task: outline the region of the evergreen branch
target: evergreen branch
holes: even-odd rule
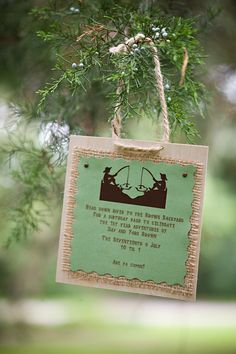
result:
[[[11,226],[11,234],[7,241],[7,247],[14,241],[18,241],[31,235],[39,229],[39,224],[46,223],[49,214],[53,209],[53,205],[49,200],[55,200],[60,190],[60,179],[61,169],[56,169],[53,164],[53,154],[43,148],[37,148],[32,141],[11,136],[7,144],[0,149],[0,155],[2,158],[2,164],[4,161],[11,164],[11,168],[9,171],[16,193],[14,201],[9,201],[2,212],[9,219]]]
[[[153,59],[148,46],[144,43],[132,47],[129,52],[114,56],[109,53],[109,48],[125,42],[125,38],[133,36],[140,32],[154,41],[160,58],[172,136],[177,140],[192,142],[199,136],[193,118],[203,117],[207,97],[205,87],[199,78],[203,75],[205,56],[199,40],[202,31],[199,17],[179,17],[178,2],[168,1],[125,1],[100,1],[80,1],[76,12],[64,2],[52,1],[48,6],[34,9],[31,13],[38,27],[37,34],[48,49],[48,55],[54,62],[53,70],[44,87],[38,90],[39,100],[37,112],[32,107],[27,114],[28,107],[14,107],[16,116],[7,139],[0,148],[0,155],[3,161],[11,166],[9,173],[17,191],[16,202],[9,201],[6,211],[11,210],[7,216],[12,219],[12,239],[19,240],[36,231],[42,222],[46,222],[46,216],[53,206],[49,201],[61,195],[62,184],[60,178],[63,174],[65,162],[68,146],[69,134],[81,132],[94,134],[96,130],[96,122],[107,121],[113,117],[115,109],[122,108],[124,131],[127,118],[139,118],[145,115],[156,120],[161,111],[155,83]],[[117,95],[116,91],[121,79],[124,83],[123,90]],[[188,63],[184,62],[184,50],[188,52]],[[15,135],[15,125],[20,131]],[[186,16],[186,9],[181,9],[182,13]],[[25,129],[25,124],[34,131]],[[208,12],[211,18],[215,14]],[[48,139],[41,139],[46,134]]]

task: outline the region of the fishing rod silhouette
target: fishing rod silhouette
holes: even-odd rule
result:
[[[158,181],[151,172],[147,168],[143,167],[142,167],[140,183],[136,189],[137,191],[144,192],[155,189],[165,191],[166,189],[166,182],[165,182],[167,179],[165,174],[160,174],[161,176],[161,181]],[[149,188],[144,185],[143,184],[143,175],[145,170],[150,174],[153,179],[154,183],[153,187],[151,188]]]
[[[105,183],[109,183],[109,184],[113,183],[114,185],[118,187],[120,186],[122,189],[123,190],[128,190],[132,188],[132,187],[129,182],[130,168],[130,166],[128,165],[121,168],[113,175],[110,174],[111,167],[106,167],[103,173],[105,173],[103,178],[103,182]],[[115,180],[115,178],[123,169],[128,169],[127,172],[126,182],[122,184],[118,185]]]
[[[130,166],[128,165],[119,169],[115,174],[111,175],[110,173],[111,167],[106,167],[104,171],[103,170],[104,175],[103,180],[104,183],[113,184],[118,187],[119,187],[123,190],[130,190],[132,187],[129,182],[130,170]],[[167,179],[165,174],[161,174],[161,181],[158,181],[151,172],[147,168],[143,167],[142,168],[140,182],[141,183],[137,186],[139,187],[135,187],[137,191],[141,192],[145,192],[149,190],[153,190],[157,188],[157,190],[161,190],[165,191],[166,189],[166,182],[165,182]],[[146,171],[151,175],[154,182],[154,184],[152,188],[150,188],[146,187],[143,183],[143,177],[144,171]],[[115,180],[115,178],[123,169],[127,169],[127,173],[126,182],[122,184],[118,185]]]

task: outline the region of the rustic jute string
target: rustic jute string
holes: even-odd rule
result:
[[[189,59],[189,57],[188,52],[186,48],[184,48],[184,58],[181,70],[181,76],[179,84],[180,87],[183,86],[185,79],[187,67]]]
[[[140,33],[133,37],[127,40],[123,43],[109,49],[110,53],[115,54],[123,53],[127,53],[131,51],[134,44],[144,43],[148,44],[153,55],[153,59],[155,68],[155,72],[156,86],[159,97],[162,110],[162,119],[163,131],[162,142],[169,142],[170,128],[169,126],[168,113],[164,90],[163,79],[161,71],[161,67],[157,49],[154,43],[151,38],[147,37],[146,38],[144,34]],[[158,144],[140,148],[141,147],[129,142],[120,139],[121,126],[122,122],[121,104],[119,102],[115,108],[115,114],[113,119],[111,123],[112,127],[112,135],[113,141],[115,146],[136,150],[155,151],[159,151],[165,147]],[[118,87],[116,92],[119,97],[122,92],[124,84],[122,80],[121,80]]]
[[[203,177],[204,164],[194,161],[187,161],[179,159],[167,158],[162,158],[146,151],[141,152],[133,149],[128,151],[112,152],[90,149],[75,148],[72,153],[72,165],[70,173],[70,182],[66,205],[66,216],[64,232],[62,262],[61,266],[63,272],[67,273],[69,279],[73,279],[83,283],[95,286],[100,286],[97,284],[104,284],[108,287],[114,288],[121,287],[127,290],[132,289],[132,291],[139,289],[153,294],[183,299],[193,299],[196,290],[196,286],[199,246],[200,215],[199,212],[201,200],[201,192]],[[143,161],[144,158],[156,163],[164,162],[168,164],[178,164],[185,166],[192,164],[196,166],[196,171],[194,176],[195,182],[193,189],[192,214],[189,221],[189,230],[188,235],[189,243],[186,258],[186,273],[184,286],[176,284],[170,285],[164,282],[160,283],[156,283],[152,280],[142,281],[137,278],[130,280],[123,276],[115,277],[109,274],[101,275],[96,272],[87,273],[81,270],[75,271],[71,271],[71,243],[74,236],[73,231],[73,227],[75,215],[76,196],[79,192],[78,187],[78,181],[79,173],[78,166],[80,158],[86,156],[108,157],[113,159],[120,158]]]

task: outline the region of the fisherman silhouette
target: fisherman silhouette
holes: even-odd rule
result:
[[[126,192],[132,188],[129,182],[130,171],[130,167],[131,166],[127,165],[120,168],[116,173],[112,174],[110,172],[113,167],[105,167],[100,189],[100,195],[99,199],[105,201],[130,204],[146,206],[151,207],[161,208],[165,209],[166,204],[167,188],[166,183],[167,179],[166,174],[160,173],[161,180],[157,180],[154,176],[151,171],[144,167],[142,167],[140,183],[137,187],[135,187],[138,192],[142,193],[134,198],[133,195]],[[123,170],[127,170],[126,182],[121,184],[116,184],[116,176]],[[143,175],[145,171],[151,175],[153,179],[153,183],[152,187],[144,186]],[[149,179],[146,179],[146,183],[149,183]],[[124,175],[121,176],[124,178]]]
[[[108,184],[114,184],[115,186],[119,186],[116,183],[115,178],[117,175],[117,173],[113,175],[109,173],[112,167],[106,167],[104,171],[103,170],[104,175],[103,179],[103,183]]]
[[[166,174],[164,174],[160,173],[161,179],[160,181],[156,180],[153,176],[154,182],[153,187],[150,189],[148,190],[155,190],[162,191],[166,191],[166,180],[167,182]]]

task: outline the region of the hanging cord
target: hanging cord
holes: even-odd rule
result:
[[[145,37],[145,34],[140,33],[135,36],[129,39],[124,43],[118,45],[118,46],[110,48],[109,52],[113,54],[122,53],[126,53],[130,51],[133,44],[143,42],[148,44],[153,55],[153,59],[155,67],[155,72],[156,86],[159,97],[162,110],[163,135],[162,140],[164,142],[169,142],[169,138],[170,132],[167,107],[165,97],[163,81],[158,53],[157,49],[151,38]],[[125,148],[129,148],[138,150],[159,151],[165,147],[158,145],[156,145],[145,148],[141,148],[123,141],[120,137],[122,119],[121,104],[119,103],[116,105],[114,118],[113,118],[111,123],[112,127],[112,137],[115,145]],[[121,79],[116,92],[119,96],[122,92],[124,83]]]
[[[189,59],[188,52],[186,48],[184,48],[184,58],[181,70],[181,77],[179,83],[180,88],[182,86],[183,86],[185,79],[187,67]]]

